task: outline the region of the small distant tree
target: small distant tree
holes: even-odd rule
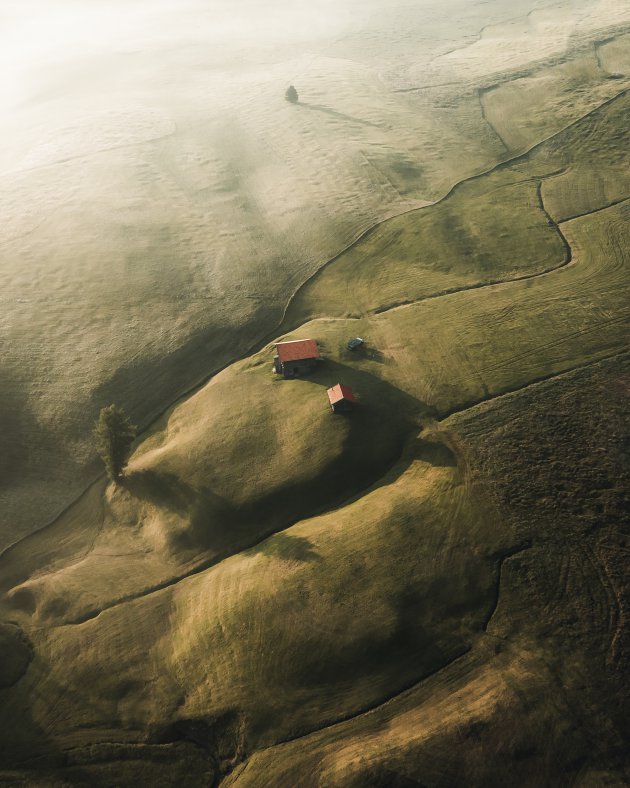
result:
[[[297,103],[299,99],[298,93],[294,86],[290,85],[287,90],[285,94],[286,100],[292,103]]]
[[[115,403],[101,409],[94,431],[96,450],[103,461],[110,480],[116,481],[120,478],[129,458],[131,445],[137,434],[137,428],[130,421],[123,409],[115,405]]]

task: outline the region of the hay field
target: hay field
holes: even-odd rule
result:
[[[5,548],[0,562],[0,780],[12,784],[298,785],[311,786],[624,784],[630,777],[627,749],[627,417],[630,304],[626,50],[630,13],[622,2],[453,4],[448,23],[442,5],[342,5],[334,16],[280,8],[271,18],[233,17],[233,51],[207,45],[224,41],[195,4],[175,16],[168,2],[147,16],[141,5],[129,51],[105,29],[102,54],[86,63],[79,105],[54,93],[68,82],[62,66],[36,78],[30,102],[13,105],[14,150],[6,159],[7,287],[4,431],[12,437],[4,462]],[[114,398],[146,427],[134,448],[124,483],[115,487],[96,475],[88,429],[99,407]],[[316,337],[325,360],[308,379],[282,380],[272,372],[273,340]],[[17,132],[66,103],[67,118],[83,111],[42,145]],[[330,414],[325,389],[340,380],[353,386],[360,403],[348,418]],[[92,87],[100,78],[116,112],[97,113]],[[281,96],[289,80],[300,89],[301,103],[290,107]],[[152,86],[145,113],[132,86]],[[111,65],[124,54],[131,76],[124,79]],[[287,36],[287,19],[303,23],[301,37]],[[346,348],[356,334],[367,341],[358,352]],[[177,39],[163,35],[163,20],[174,22]]]

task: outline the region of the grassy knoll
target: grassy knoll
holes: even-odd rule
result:
[[[538,385],[450,418],[443,424],[469,459],[471,480],[483,484],[516,535],[533,541],[529,548],[504,561],[498,608],[473,652],[389,704],[308,737],[261,752],[227,781],[230,786],[254,786],[267,784],[384,785],[487,783],[596,785],[625,783],[627,776],[627,676],[629,645],[626,616],[628,590],[624,562],[628,539],[627,400],[630,365],[627,356]]]
[[[406,437],[422,412],[421,404],[374,376],[330,358],[309,379],[286,381],[271,372],[272,351],[266,347],[261,353],[226,370],[193,397],[174,408],[138,448],[130,462],[122,487],[109,487],[103,501],[100,483],[52,526],[22,542],[3,557],[2,582],[16,609],[41,618],[77,620],[110,604],[166,582],[198,566],[219,560],[306,516],[330,508],[374,482],[399,458]],[[325,389],[342,379],[365,400],[351,419],[332,416]]]
[[[118,600],[134,595],[231,554],[308,515],[332,507],[373,483],[399,458],[404,442],[427,408],[372,373],[348,364],[348,354],[340,352],[349,329],[334,322],[321,321],[301,333],[316,332],[326,358],[320,370],[305,380],[286,381],[271,372],[271,347],[217,375],[210,384],[169,412],[140,445],[129,463],[124,484],[118,488],[97,484],[50,527],[17,545],[3,556],[2,585],[10,594],[13,610],[51,619],[77,620]],[[364,401],[350,419],[332,416],[325,388],[343,379]]]

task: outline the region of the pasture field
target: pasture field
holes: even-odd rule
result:
[[[210,24],[192,5],[177,19],[183,44],[171,49],[151,28],[130,52],[106,46],[74,90],[86,125],[57,93],[65,82],[62,64],[49,73],[46,93],[13,111],[15,129],[66,105],[68,126],[40,146],[17,135],[0,184],[9,222],[4,321],[8,329],[0,422],[10,446],[0,460],[4,513],[0,563],[0,783],[18,784],[294,786],[621,785],[629,781],[627,578],[630,202],[627,117],[630,102],[627,48],[630,12],[622,2],[456,4],[447,25],[441,4],[428,3],[422,19],[404,2],[383,10],[375,0],[354,18],[355,5],[342,3],[336,23],[289,42],[271,25],[268,45],[255,48],[246,25],[233,52],[202,49]],[[89,431],[99,407],[115,398],[143,426],[121,485],[107,484],[95,465]],[[272,373],[274,341],[315,337],[324,359],[309,377],[287,381]],[[351,415],[332,415],[325,390],[339,381],[351,385],[360,400]],[[96,80],[107,86],[106,103],[126,93],[131,109],[98,116],[91,91]],[[166,52],[145,110],[131,94]],[[294,81],[301,103],[290,107],[277,87]],[[110,67],[126,54],[132,80]],[[366,339],[356,352],[346,347],[353,335]]]

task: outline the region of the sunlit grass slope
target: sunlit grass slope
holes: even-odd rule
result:
[[[550,224],[539,199],[537,181],[524,179],[520,173],[500,172],[463,185],[450,197],[434,208],[414,212],[385,222],[352,249],[318,273],[299,293],[292,303],[287,317],[289,321],[300,322],[318,314],[355,315],[388,308],[400,302],[430,297],[454,290],[543,270],[563,259],[564,251],[562,240]]]

